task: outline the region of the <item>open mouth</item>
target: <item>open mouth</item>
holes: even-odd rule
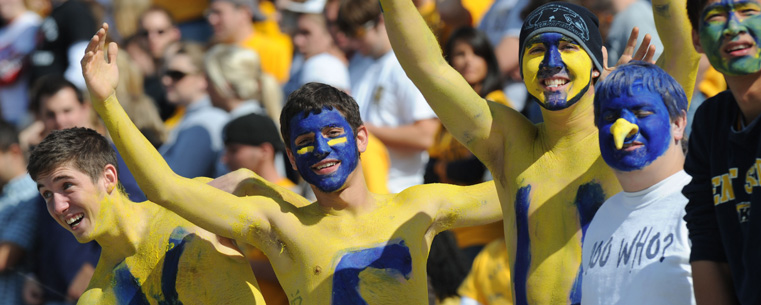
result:
[[[624,143],[621,150],[625,151],[629,151],[634,150],[638,148],[643,146],[643,143],[636,141],[632,141],[630,142]]]
[[[80,213],[70,216],[65,219],[66,224],[70,226],[71,229],[76,229],[81,222],[84,217],[84,213]]]
[[[334,160],[329,160],[327,161],[323,161],[311,167],[312,170],[316,173],[322,175],[331,173],[337,170],[340,164],[340,161]]]
[[[724,48],[724,52],[731,56],[744,56],[749,54],[750,50],[754,45],[754,44],[746,42],[743,42],[739,43],[731,43],[726,47]]]
[[[569,82],[570,81],[566,78],[550,78],[542,80],[542,83],[547,91],[558,91],[563,89]]]

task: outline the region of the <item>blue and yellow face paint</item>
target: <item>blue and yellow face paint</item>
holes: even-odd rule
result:
[[[319,114],[301,114],[291,119],[291,143],[289,143],[298,171],[305,180],[325,192],[331,192],[339,190],[344,184],[359,162],[359,153],[353,130],[342,114],[335,109],[324,108]]]
[[[548,32],[539,34],[528,40],[524,49],[522,65],[524,81],[529,92],[543,107],[549,110],[557,110],[564,109],[574,104],[586,93],[590,86],[592,78],[593,63],[586,51],[569,37],[559,33]]]
[[[644,88],[635,82],[632,96],[623,95],[607,100],[600,100],[601,111],[598,120],[600,150],[603,158],[608,165],[620,171],[629,171],[642,169],[664,154],[671,144],[671,121],[668,110],[661,96],[657,93]]]
[[[759,46],[761,30],[761,6],[757,1],[749,0],[722,0],[708,5],[703,11],[699,31],[699,38],[703,49],[713,67],[720,72],[727,75],[745,75],[761,71],[761,50]]]

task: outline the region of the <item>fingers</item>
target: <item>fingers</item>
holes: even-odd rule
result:
[[[647,52],[646,56],[643,59],[643,61],[653,64],[655,64],[655,59],[654,59],[656,48],[656,46],[654,45],[650,45]]]
[[[115,63],[118,52],[118,47],[116,43],[114,42],[110,42],[108,48],[108,62],[111,63]]]
[[[626,46],[622,55],[630,55],[634,54],[634,50],[636,46],[638,37],[639,29],[638,27],[633,27],[628,40]]]
[[[633,59],[638,60],[642,60],[646,56],[649,49],[651,39],[651,35],[650,34],[646,34],[640,46],[635,54],[634,53]],[[635,43],[636,45],[636,41],[635,39]]]

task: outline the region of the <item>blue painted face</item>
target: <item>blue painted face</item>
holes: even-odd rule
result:
[[[339,190],[345,183],[348,177],[355,169],[359,160],[359,154],[353,130],[342,114],[337,110],[324,108],[320,114],[300,114],[292,118],[290,122],[291,129],[290,133],[291,143],[289,143],[298,171],[305,180],[324,192],[333,192]]]
[[[720,72],[727,75],[745,75],[761,71],[761,49],[759,45],[761,38],[761,4],[754,0],[721,0],[707,6],[703,11],[699,31],[700,40],[702,47],[713,67]]]
[[[545,108],[549,110],[558,110],[567,108],[579,100],[589,89],[592,79],[593,63],[586,51],[571,38],[559,33],[547,32],[536,35],[529,40],[523,50],[522,69],[525,83],[529,93]]]
[[[600,101],[600,114],[598,118],[599,139],[601,154],[606,163],[613,168],[622,171],[629,171],[642,169],[662,155],[668,149],[672,139],[669,113],[662,98],[658,93],[649,91],[638,84],[634,84],[633,96],[624,95],[608,100]]]

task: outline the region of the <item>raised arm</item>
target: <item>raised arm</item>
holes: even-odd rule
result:
[[[502,212],[494,181],[488,181],[479,184],[467,186],[458,186],[446,184],[429,184],[421,186],[420,191],[425,194],[426,199],[419,200],[429,204],[428,208],[433,220],[432,228],[436,233],[453,228],[489,224],[503,219]]]
[[[438,43],[411,0],[381,0],[387,32],[396,56],[408,76],[420,90],[441,121],[454,136],[474,153],[490,164],[489,158],[495,158],[489,151],[497,148],[504,150],[506,141],[518,144],[516,139],[504,139],[505,136],[510,137],[528,134],[535,128],[530,122],[515,111],[500,111],[495,114],[486,101],[477,94],[458,72],[451,67],[442,56]],[[502,135],[500,131],[510,131],[511,134]],[[499,128],[493,128],[495,122],[499,123]]]
[[[270,232],[269,210],[277,211],[278,207],[273,200],[262,197],[254,197],[240,198],[208,185],[201,181],[184,178],[174,173],[161,156],[133,124],[115,97],[114,91],[118,82],[118,69],[116,65],[117,46],[114,42],[109,44],[107,62],[104,45],[108,27],[105,23],[91,40],[81,63],[84,76],[94,107],[105,123],[117,147],[141,188],[150,200],[167,208],[194,223],[218,235],[239,240],[244,240],[258,246],[253,233]]]
[[[656,63],[673,77],[678,83],[682,85],[689,102],[692,98],[696,80],[699,61],[699,55],[694,48],[692,42],[691,29],[686,10],[686,0],[652,0],[653,11],[656,28],[663,44],[664,49],[662,54]]]

